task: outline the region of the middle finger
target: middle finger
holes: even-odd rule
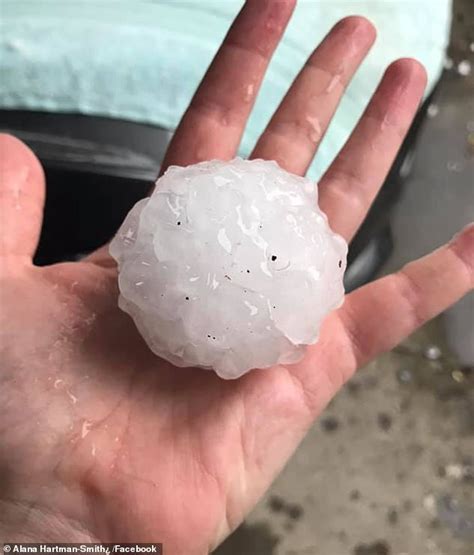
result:
[[[173,137],[162,165],[161,173],[170,165],[179,165],[184,166],[204,160],[232,158],[235,154],[246,122],[252,107],[267,66],[289,20],[295,5],[295,0],[247,0],[234,22],[194,96]]]

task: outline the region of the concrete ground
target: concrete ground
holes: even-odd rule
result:
[[[215,553],[219,555],[474,555],[474,370],[460,365],[446,344],[442,321],[438,319],[415,334],[394,351],[383,356],[362,370],[349,382],[314,426],[272,488],[242,526]],[[458,63],[467,59],[474,65],[474,5],[471,0],[457,0],[455,10],[450,56],[454,65],[444,75],[418,144],[413,170],[393,222],[395,250],[386,270],[396,267],[435,244],[447,240],[454,229],[473,219],[474,133],[474,75],[462,75],[469,66]],[[418,241],[420,204],[425,204],[425,214],[440,212],[435,220],[423,220],[428,241]]]

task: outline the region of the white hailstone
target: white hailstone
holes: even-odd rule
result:
[[[427,359],[432,360],[434,361],[440,359],[442,355],[441,349],[436,345],[430,345],[425,349],[424,354]]]
[[[444,62],[443,64],[445,69],[448,70],[452,69],[454,65],[454,63],[452,59],[448,57],[445,57]]]
[[[322,321],[328,312],[342,304],[344,295],[343,276],[346,264],[347,245],[343,239],[330,230],[326,217],[317,206],[317,187],[311,180],[293,175],[280,168],[276,162],[258,160],[247,161],[238,158],[230,162],[210,161],[186,167],[170,167],[158,181],[151,197],[139,201],[127,216],[110,246],[110,252],[119,266],[120,308],[129,314],[152,351],[177,366],[195,366],[212,369],[222,378],[236,378],[253,368],[264,368],[280,363],[295,363],[304,356],[305,346],[316,342]]]
[[[469,60],[462,60],[458,65],[457,69],[459,74],[463,76],[467,76],[470,75],[471,71],[471,64]]]
[[[432,118],[436,117],[439,113],[439,106],[433,103],[432,103],[428,106],[427,113],[428,117]]]

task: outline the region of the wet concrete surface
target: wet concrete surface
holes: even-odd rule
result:
[[[331,404],[324,416],[313,427],[297,452],[261,503],[255,509],[246,522],[218,553],[226,555],[472,555],[474,544],[473,494],[474,490],[474,378],[467,370],[461,372],[445,350],[439,322],[433,322],[405,342],[401,348],[378,359],[353,378]],[[434,360],[427,357],[434,344],[441,349],[441,357]]]
[[[348,383],[313,427],[274,485],[244,523],[215,553],[219,555],[474,555],[474,369],[460,363],[447,344],[443,319],[439,319],[425,326],[392,352],[382,356],[362,370]],[[458,0],[455,4],[452,38],[447,67],[419,142],[409,187],[394,218],[395,251],[385,271],[390,270],[444,241],[465,221],[470,212],[465,207],[474,201],[473,196],[463,200],[461,209],[448,199],[459,194],[451,191],[467,191],[474,175],[474,120],[474,74],[464,75],[467,64],[458,66],[464,59],[474,65],[474,3],[470,0]],[[422,244],[413,241],[413,215],[404,207],[415,205],[425,194],[423,183],[445,192],[448,180],[450,192],[438,201],[447,203],[445,223]],[[427,201],[427,208],[436,212],[436,202]]]

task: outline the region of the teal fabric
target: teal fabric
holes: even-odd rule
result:
[[[230,23],[242,4],[242,0],[1,0],[0,72],[0,107],[69,112],[116,117],[175,128],[205,70],[212,58]],[[367,15],[378,27],[378,42],[351,85],[323,144],[319,156],[310,173],[317,178],[343,143],[356,122],[388,63],[401,56],[417,57],[427,68],[431,86],[440,75],[450,26],[451,0],[300,0],[285,36],[274,57],[242,143],[241,155],[247,154],[300,67],[315,46],[338,19],[350,14]]]

